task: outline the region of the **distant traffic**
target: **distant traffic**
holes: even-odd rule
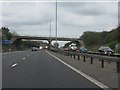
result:
[[[111,49],[111,48],[107,46],[103,46],[99,47],[97,52],[89,51],[89,49],[84,46],[78,47],[77,48],[76,44],[70,44],[72,45],[69,45],[69,47],[62,48],[64,47],[57,49],[60,50],[65,51],[76,52],[83,53],[94,54],[105,55],[110,56],[111,55],[115,55],[115,51]],[[38,46],[33,46],[31,50],[34,51],[38,51],[42,49],[48,49],[48,46],[43,46],[45,47],[41,46],[37,47]]]

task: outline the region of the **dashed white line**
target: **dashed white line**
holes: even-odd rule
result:
[[[93,78],[79,70],[68,64],[62,60],[52,54],[47,51],[46,50],[47,53],[62,63],[71,69],[84,77],[95,84],[96,85],[105,90],[108,89],[109,89],[111,88],[107,86]]]
[[[14,67],[18,65],[19,64],[15,63],[11,66]]]
[[[16,51],[12,52],[6,52],[1,54],[7,54],[18,53],[23,52],[21,51]]]
[[[22,58],[24,60],[27,58]]]

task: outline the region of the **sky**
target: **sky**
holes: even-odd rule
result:
[[[97,31],[95,32],[109,31],[117,27],[118,25],[118,0],[101,0],[94,1],[96,0],[89,1],[91,0],[86,1],[82,1],[78,0],[75,1],[71,0],[63,0],[60,2],[59,0],[57,3],[57,36],[59,37],[63,37],[78,38],[86,31]],[[23,1],[15,0],[17,1],[7,2],[1,2],[0,5],[1,9],[2,7],[2,12],[0,9],[1,15],[0,13],[0,18],[2,25],[9,28],[11,32],[15,32],[14,31],[21,35],[42,36],[50,36],[50,20],[51,22],[51,36],[55,36],[56,32],[56,4],[55,0],[51,1],[47,0],[43,1],[36,1],[29,2],[32,0],[25,2],[27,1],[21,0]]]

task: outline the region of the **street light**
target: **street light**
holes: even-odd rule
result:
[[[56,45],[57,43],[57,0],[56,1]],[[57,50],[57,47],[56,48]]]
[[[50,38],[49,45],[49,49],[51,49],[51,19],[50,21]]]
[[[51,39],[51,19],[50,21],[50,41]]]

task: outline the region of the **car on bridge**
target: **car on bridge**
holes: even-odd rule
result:
[[[114,53],[114,52],[110,47],[106,46],[102,46],[98,49],[99,53],[99,54],[108,55],[110,55]]]

